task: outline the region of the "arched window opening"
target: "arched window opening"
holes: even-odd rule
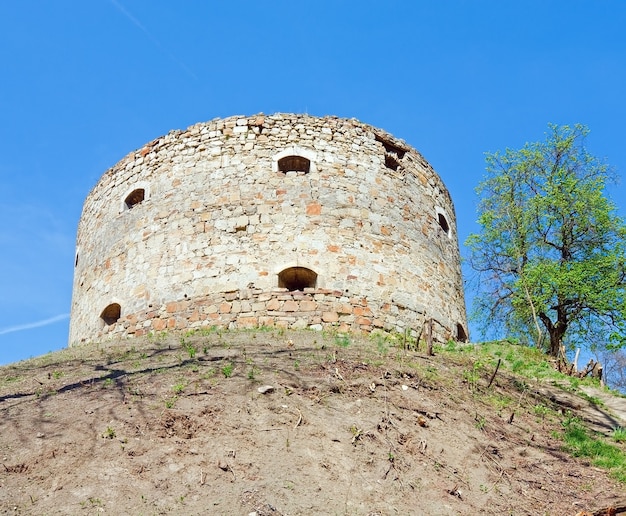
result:
[[[317,280],[317,273],[305,267],[291,267],[284,270],[278,274],[278,286],[281,288],[285,288],[291,291],[304,291],[305,288],[315,288]]]
[[[101,314],[100,318],[104,321],[105,325],[111,325],[116,323],[119,319],[121,315],[121,306],[117,303],[112,303],[105,308]]]
[[[140,188],[131,192],[126,198],[124,202],[127,209],[131,209],[136,205],[144,201],[145,195],[145,189]]]
[[[450,227],[446,218],[444,214],[442,213],[438,213],[438,222],[440,226],[447,235],[449,235],[450,231]]]
[[[466,342],[468,339],[467,333],[466,333],[464,328],[459,322],[457,325],[457,341],[462,342]]]
[[[285,173],[293,171],[306,174],[310,172],[310,160],[304,157],[296,155],[290,155],[278,160],[278,167],[279,171]]]

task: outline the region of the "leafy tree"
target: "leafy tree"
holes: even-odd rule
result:
[[[565,345],[616,347],[626,345],[626,228],[615,212],[615,206],[604,194],[605,185],[612,179],[608,166],[587,152],[584,143],[588,130],[584,125],[562,126],[550,125],[545,142],[527,143],[522,149],[486,154],[487,175],[478,187],[480,233],[471,235],[466,242],[471,251],[470,264],[479,274],[479,290],[475,300],[478,313],[485,324],[502,323],[509,332],[518,335],[532,335],[534,342],[553,356],[559,356]]]

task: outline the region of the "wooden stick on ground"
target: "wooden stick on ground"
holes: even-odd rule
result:
[[[496,368],[491,378],[487,387],[488,388],[490,388],[494,380],[499,368],[501,363],[501,359],[499,357],[498,362]]]

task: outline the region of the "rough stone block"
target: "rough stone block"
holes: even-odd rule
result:
[[[322,208],[321,204],[317,203],[312,203],[307,205],[306,210],[306,214],[310,216],[321,215],[322,209]]]
[[[306,319],[302,318],[298,318],[291,326],[292,329],[300,330],[304,329],[308,327],[308,323]]]
[[[352,314],[353,312],[353,308],[350,304],[346,303],[341,303],[337,309],[337,311],[341,314]]]
[[[251,309],[249,309],[253,312],[261,312],[265,311],[266,303],[262,302],[254,302],[252,303],[251,304]]]
[[[291,300],[287,300],[289,301],[285,301],[282,307],[282,311],[287,312],[296,312],[300,310],[300,307],[298,302]]]
[[[355,321],[358,324],[362,326],[371,326],[372,322],[370,318],[364,317],[357,317]]]
[[[243,327],[257,327],[258,325],[258,318],[254,316],[250,316],[246,317],[239,317],[237,318],[237,322],[238,326]]]
[[[274,298],[269,300],[266,304],[265,308],[269,311],[276,311],[281,309],[281,303],[278,299]]]
[[[161,319],[153,319],[152,322],[152,328],[156,331],[162,331],[166,329],[167,323],[165,320]]]
[[[324,322],[331,323],[336,322],[340,319],[339,318],[338,314],[335,312],[324,312],[322,315],[322,319]]]
[[[305,300],[307,299],[300,301],[300,310],[304,312],[308,312],[313,311],[317,309],[317,304],[315,301],[311,300]]]

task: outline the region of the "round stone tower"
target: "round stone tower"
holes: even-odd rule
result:
[[[427,321],[433,321],[433,335],[437,340],[466,339],[467,327],[454,208],[447,189],[427,161],[415,150],[384,131],[356,121],[331,117],[319,118],[306,115],[278,114],[218,119],[159,137],[126,157],[104,174],[86,199],[78,229],[70,329],[70,345],[116,336],[140,335],[164,330],[216,326],[232,328],[271,326],[290,328],[334,328],[340,331],[370,331],[374,329],[421,332]]]

